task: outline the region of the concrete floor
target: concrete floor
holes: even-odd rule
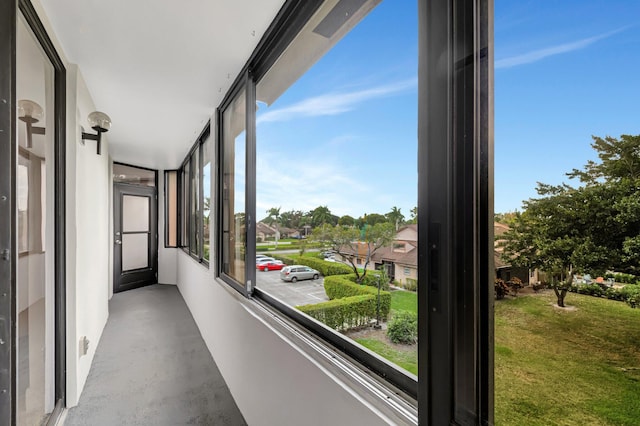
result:
[[[206,346],[185,303],[176,287],[167,285],[154,285],[115,294],[110,302],[110,316],[98,346],[90,372],[78,405],[68,411],[64,426],[157,425],[242,425],[246,424]]]

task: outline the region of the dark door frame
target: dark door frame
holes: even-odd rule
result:
[[[153,187],[114,182],[113,187],[113,192],[114,202],[113,206],[114,240],[113,251],[114,249],[113,262],[113,289],[114,293],[120,292],[156,283],[158,282],[158,220],[157,185]],[[130,282],[122,283],[120,278],[123,276],[121,250],[123,245],[117,243],[118,240],[122,241],[122,197],[128,194],[139,196],[149,196],[150,200],[150,210],[149,233],[151,234],[150,243],[148,247],[148,256],[150,267],[143,270],[138,270],[127,274],[131,280]],[[157,171],[155,171],[157,180]],[[116,235],[119,231],[120,235]]]
[[[66,134],[66,69],[35,10],[29,0],[0,2],[0,87],[0,216],[10,219],[0,221],[0,424],[15,424],[17,417],[16,383],[17,379],[16,337],[17,247],[15,231],[17,226],[16,205],[16,174],[17,136],[14,130],[17,124],[16,107],[16,37],[18,15],[20,11],[54,68],[55,140],[54,157],[55,180],[54,219],[54,294],[55,312],[54,316],[55,352],[54,370],[55,384],[54,388],[55,408],[49,419],[49,424],[55,423],[66,403],[66,268],[65,212]]]

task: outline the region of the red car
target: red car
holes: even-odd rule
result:
[[[287,265],[282,262],[283,261],[277,260],[269,260],[271,261],[261,262],[256,264],[256,268],[259,270],[266,271],[280,270]]]

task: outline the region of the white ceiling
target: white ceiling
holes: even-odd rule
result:
[[[117,161],[159,169],[178,167],[199,134],[281,7],[285,0],[40,0],[68,60],[79,65],[97,109],[108,114],[112,120],[112,127],[107,135],[112,158]]]

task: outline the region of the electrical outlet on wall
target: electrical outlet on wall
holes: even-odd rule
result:
[[[80,339],[79,344],[79,353],[80,357],[87,354],[89,346],[89,341],[86,336],[82,336]]]

